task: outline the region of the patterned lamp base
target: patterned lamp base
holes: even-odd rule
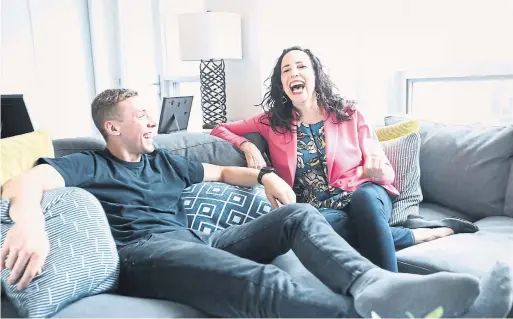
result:
[[[200,67],[200,84],[203,125],[203,129],[213,129],[217,124],[226,122],[227,120],[226,116],[225,65],[224,60],[201,60]]]

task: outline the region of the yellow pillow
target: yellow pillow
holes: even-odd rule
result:
[[[7,138],[1,139],[0,144],[1,186],[10,179],[18,175],[31,169],[39,157],[54,157],[54,151],[51,136],[48,131],[39,130],[33,132]]]
[[[415,132],[419,132],[420,127],[419,120],[406,120],[393,125],[381,127],[375,129],[377,135],[380,142],[386,141],[398,138],[402,136],[405,136],[411,133]]]

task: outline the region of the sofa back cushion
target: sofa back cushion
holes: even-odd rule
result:
[[[503,127],[472,125],[447,125],[433,122],[421,121],[420,129],[421,137],[420,161],[421,173],[421,183],[424,199],[460,211],[473,218],[480,218],[496,215],[504,215],[506,190],[508,183],[509,173],[513,158],[513,126]],[[405,119],[404,117],[387,117],[384,122],[388,125],[394,124]]]
[[[506,195],[504,213],[507,216],[513,217],[513,162],[510,168],[510,171],[507,189],[506,190]]]
[[[168,149],[175,154],[183,156],[191,160],[195,160],[204,163],[227,166],[246,166],[246,162],[244,154],[229,143],[217,137],[202,133],[188,132],[179,132],[171,134],[162,134],[155,136],[154,141],[155,147]],[[56,158],[77,152],[104,149],[106,145],[102,139],[90,137],[82,138],[70,138],[54,140],[53,143]],[[267,144],[260,134],[256,133],[252,133],[244,136],[249,139],[265,154],[267,151]]]
[[[218,165],[231,166],[246,166],[245,156],[229,143],[219,138],[202,133],[186,132],[177,132],[179,133],[157,135],[154,139],[155,146],[159,148],[165,148],[174,154],[186,157],[191,160]]]
[[[104,140],[96,138],[90,137],[80,137],[76,138],[65,138],[53,140],[53,145],[54,149],[55,157],[60,157],[79,152],[84,151],[90,151],[101,150],[105,148],[106,144]]]

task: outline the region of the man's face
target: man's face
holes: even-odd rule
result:
[[[117,121],[116,125],[119,129],[118,137],[122,139],[122,143],[129,152],[133,154],[137,154],[150,153],[154,151],[153,141],[153,137],[156,133],[156,123],[153,116],[153,109],[145,108],[142,104],[140,99],[137,95],[120,102],[116,105],[117,111],[120,117],[121,121]]]

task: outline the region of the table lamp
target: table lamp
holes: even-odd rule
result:
[[[184,61],[200,61],[200,83],[203,129],[213,129],[217,124],[226,122],[226,93],[225,66],[224,59],[242,59],[241,44],[241,16],[231,12],[206,12],[182,14],[178,16],[179,42],[180,59]]]

